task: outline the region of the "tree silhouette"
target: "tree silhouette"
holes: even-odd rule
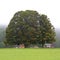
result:
[[[55,40],[55,32],[54,28],[49,19],[48,17],[47,19],[47,16],[43,14],[40,14],[36,11],[31,10],[28,10],[24,11],[19,11],[16,13],[15,13],[8,26],[6,30],[6,38],[5,42],[4,40],[5,44],[10,45],[18,45],[23,43],[23,45],[24,43],[26,47],[31,44],[42,44],[42,48],[44,46],[45,42],[48,43],[53,43]]]

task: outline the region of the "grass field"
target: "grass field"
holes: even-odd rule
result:
[[[50,49],[41,49],[43,48],[37,49],[31,49],[33,48],[29,49],[25,48],[26,49],[13,48],[9,48],[11,49],[5,48],[7,49],[0,49],[0,60],[60,60],[60,49],[54,48],[52,49],[48,48]]]

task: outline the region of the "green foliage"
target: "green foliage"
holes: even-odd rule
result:
[[[54,28],[47,17],[48,16],[41,14],[43,15],[38,14],[38,12],[30,10],[25,10],[27,11],[20,11],[16,13],[15,14],[13,18],[11,20],[6,30],[6,38],[5,42],[8,46],[8,44],[11,45],[18,45],[22,43],[24,43],[26,47],[27,46],[30,44],[42,44],[42,48],[43,46],[45,43],[45,42],[48,43],[53,43],[55,40],[55,33]]]

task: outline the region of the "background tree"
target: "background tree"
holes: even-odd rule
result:
[[[3,42],[5,39],[6,32],[5,34],[6,26],[4,25],[0,25],[0,48],[4,48],[5,46],[4,42]]]
[[[5,43],[8,45],[18,45],[22,43],[25,44],[26,47],[31,44],[42,44],[42,48],[43,47],[45,43],[53,43],[55,40],[55,33],[54,28],[47,17],[47,16],[42,14],[41,16],[37,11],[27,10],[25,11],[20,11],[16,13],[15,14],[13,18],[11,20],[6,30],[6,38]]]

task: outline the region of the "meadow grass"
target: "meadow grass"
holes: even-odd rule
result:
[[[23,49],[19,48],[21,49],[17,48],[2,48],[4,49],[0,49],[0,60],[60,60],[60,49],[58,48],[37,48],[39,49],[32,48],[34,49],[30,48],[25,48]]]

